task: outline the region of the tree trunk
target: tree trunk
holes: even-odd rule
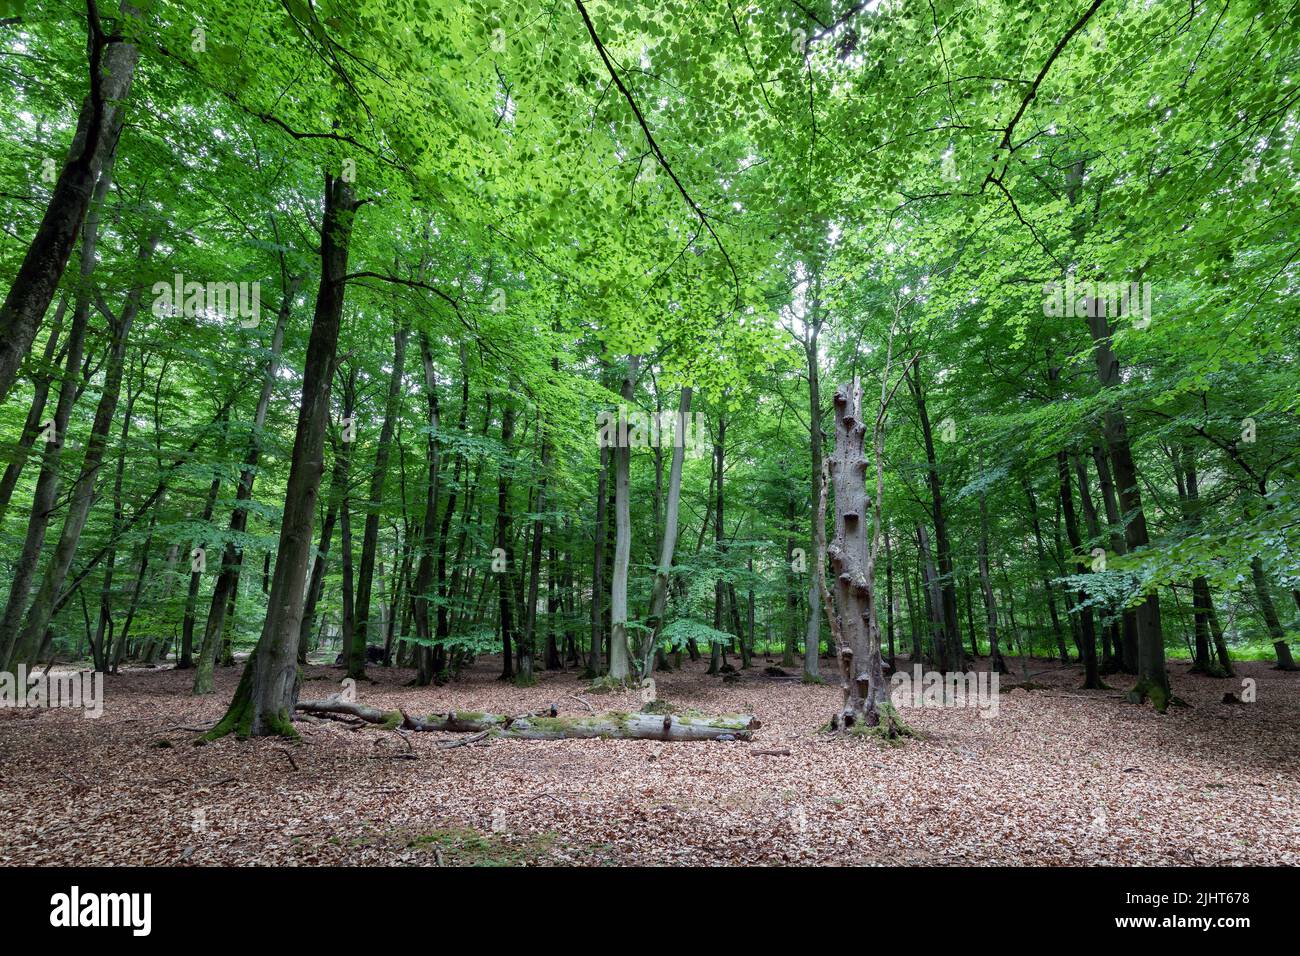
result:
[[[1227,678],[1236,676],[1231,661],[1223,631],[1220,626],[1214,604],[1210,597],[1207,586],[1206,601],[1206,608],[1210,627],[1222,671]]]
[[[60,479],[59,464],[70,413],[75,400],[85,337],[87,311],[77,311],[70,332],[64,373],[54,415],[51,421],[53,428],[49,440],[42,443],[41,467],[36,482],[23,547],[11,569],[11,584],[3,615],[0,619],[0,670],[8,669],[45,539],[50,517],[57,501]]]
[[[80,473],[71,493],[60,538],[47,565],[39,588],[26,616],[17,641],[13,662],[35,664],[41,642],[53,616],[56,604],[65,583],[94,499],[94,490],[108,444],[108,439],[120,393],[129,334],[140,307],[143,279],[138,279],[128,294],[119,316],[111,320],[110,342],[100,399],[88,439]],[[150,258],[158,240],[157,234],[146,239],[138,255],[141,266]],[[101,309],[107,311],[105,304],[100,302]]]
[[[181,651],[176,667],[180,669],[189,669],[194,667],[193,654],[193,637],[196,618],[197,601],[202,582],[203,572],[191,569],[183,615]],[[201,524],[206,528],[210,527],[221,483],[221,471],[215,468],[201,515]],[[205,548],[207,544],[203,540],[196,542],[196,547]]]
[[[1294,661],[1271,594],[1261,558],[1256,554],[1251,561],[1252,580],[1259,608],[1271,641],[1273,642],[1277,658],[1275,669],[1286,671],[1300,670]]]
[[[69,296],[65,293],[61,298],[56,311],[52,329],[48,336],[39,369],[34,377],[34,393],[22,431],[0,480],[0,528],[2,526],[10,504],[14,490],[37,439],[42,432],[50,385],[58,373],[58,362],[62,355],[58,348]]]
[[[1215,664],[1211,651],[1211,621],[1213,606],[1208,579],[1202,575],[1197,575],[1192,582],[1195,643],[1196,647],[1193,671],[1214,676],[1231,676],[1230,663],[1225,667]],[[1173,455],[1178,490],[1184,502],[1184,517],[1193,529],[1199,529],[1201,525],[1199,483],[1195,450],[1190,445],[1184,447],[1181,460],[1176,450]],[[1226,661],[1227,657],[1226,644],[1222,644],[1222,633],[1218,632],[1215,644]]]
[[[1032,529],[1034,534],[1042,584],[1048,605],[1050,617],[1061,663],[1066,665],[1069,661],[1068,652],[1061,627],[1055,599],[1055,590],[1052,586],[1045,566],[1046,554],[1043,544],[1036,497],[1028,476],[1022,476],[1022,486],[1027,498]]]
[[[1125,416],[1121,407],[1115,403],[1103,413],[1103,429],[1113,470],[1120,507],[1129,520],[1124,531],[1129,553],[1147,545],[1149,541],[1136,466],[1131,453]],[[1166,669],[1158,594],[1150,593],[1137,609],[1138,681],[1129,696],[1135,703],[1150,698],[1157,711],[1164,712],[1172,696]],[[1118,359],[1111,347],[1112,332],[1104,309],[1093,299],[1088,310],[1088,325],[1094,341],[1094,351],[1100,385],[1108,391],[1120,385],[1120,368]]]
[[[1074,505],[1070,476],[1069,453],[1062,449],[1057,452],[1057,466],[1063,521],[1070,546],[1076,557],[1076,575],[1088,574],[1089,566],[1083,559],[1083,545],[1079,531]],[[1087,593],[1081,588],[1077,596],[1085,678],[1084,689],[1100,689],[1104,686],[1100,680],[1097,666],[1095,629],[1091,606],[1087,605]],[[1086,485],[1081,488],[1081,493],[1086,494]]]
[[[392,371],[389,378],[383,421],[372,474],[369,498],[366,503],[362,550],[357,583],[356,603],[357,629],[351,655],[347,659],[347,675],[355,679],[364,679],[367,649],[372,628],[370,620],[371,598],[379,533],[379,525],[395,421],[398,413],[409,328],[404,319],[399,323],[395,333]]]
[[[918,613],[914,599],[914,590],[912,584],[915,576],[904,575],[904,594],[906,599],[911,640],[910,662],[914,665],[924,664],[924,657],[922,649],[921,633],[918,618]]]
[[[981,586],[986,614],[988,636],[990,647],[990,667],[993,673],[1008,673],[1008,668],[1000,652],[997,603],[991,580],[989,556],[989,536],[987,510],[982,490],[979,497],[980,531],[977,560]]]
[[[942,619],[942,596],[933,559],[927,530],[922,523],[917,523],[918,549],[931,625],[934,656],[939,670],[946,673],[952,670],[947,638]]]
[[[347,183],[327,173],[321,233],[321,278],[307,354],[298,421],[288,479],[276,562],[267,614],[257,647],[249,659],[229,711],[207,737],[213,739],[235,731],[240,737],[278,735],[297,737],[290,720],[300,684],[296,650],[303,609],[307,565],[311,551],[316,502],[323,471],[324,444],[330,405],[330,389],[342,315],[347,269],[348,245],[357,204]]]
[[[884,535],[886,558],[886,626],[888,657],[888,666],[891,673],[896,669],[895,656],[895,624],[897,613],[896,596],[894,590],[893,557],[891,543],[891,537],[887,529]],[[978,655],[978,649],[974,644],[974,634],[972,625],[972,643],[974,652]],[[968,592],[968,615],[969,613],[969,590]]]
[[[600,465],[597,479],[595,527],[594,532],[593,555],[591,617],[591,644],[588,657],[587,677],[599,677],[604,671],[603,654],[603,604],[606,527],[608,522],[607,501],[609,464],[611,453],[609,446],[601,446],[600,451]]]
[[[336,451],[331,477],[327,508],[311,570],[299,637],[298,659],[300,664],[306,664],[315,623],[316,610],[323,591],[325,576],[334,528],[342,501],[343,485],[346,480],[346,458]]]
[[[355,579],[353,543],[351,528],[351,498],[346,481],[345,489],[340,511],[340,538],[341,580],[341,655],[345,667],[352,658],[357,643],[356,636]]]
[[[1121,514],[1111,475],[1107,454],[1104,448],[1099,445],[1093,447],[1093,459],[1098,475],[1099,485],[1110,531],[1111,550],[1117,555],[1127,554],[1127,543],[1122,528]],[[1138,632],[1137,613],[1136,609],[1124,608],[1121,612],[1121,618],[1118,630],[1119,666],[1124,673],[1137,674]]]
[[[504,402],[501,430],[502,455],[498,476],[498,505],[496,523],[496,546],[499,552],[494,561],[504,555],[505,569],[496,571],[499,596],[499,613],[502,643],[503,665],[501,680],[513,680],[514,675],[513,646],[513,610],[509,575],[513,574],[514,560],[512,540],[509,529],[511,518],[509,498],[511,441],[513,437],[515,412],[512,401],[507,397]]]
[[[77,399],[90,305],[89,277],[94,271],[101,209],[112,179],[113,162],[110,157],[99,177],[82,232],[80,282],[75,296],[72,324],[69,330],[66,360],[52,424],[52,435],[43,444],[41,468],[36,481],[23,547],[13,567],[9,595],[0,624],[0,670],[9,668],[50,520],[57,500],[60,483],[60,461],[71,411]]]
[[[651,631],[639,653],[641,677],[649,676],[661,635],[678,532],[682,478],[684,464],[686,432],[692,398],[692,387],[685,386],[681,389],[676,423],[674,429],[674,445],[670,468],[665,517],[655,578],[653,585],[647,622]]]
[[[906,376],[916,404],[927,462],[927,482],[931,493],[932,515],[935,532],[934,549],[937,566],[937,576],[932,572],[932,580],[939,591],[938,621],[941,628],[944,650],[942,668],[947,671],[949,664],[956,670],[963,670],[965,665],[958,621],[953,560],[947,525],[942,487],[919,361]]]
[[[726,415],[725,407],[719,409],[717,437],[714,450],[714,541],[717,560],[721,564],[726,549],[725,528],[725,499],[724,488]],[[723,579],[719,576],[715,581],[714,619],[713,630],[720,632],[725,625],[725,609],[726,591]],[[725,661],[724,646],[715,639],[711,645],[709,674],[719,673]]]
[[[417,640],[416,646],[417,684],[426,687],[434,680],[432,632],[429,605],[429,594],[433,580],[433,553],[437,543],[437,503],[439,492],[441,457],[440,411],[436,375],[430,340],[426,331],[422,329],[419,334],[427,410],[425,505],[420,527],[421,537],[414,581],[412,585],[412,609]],[[459,458],[455,478],[452,482],[447,512],[454,512],[459,472]],[[439,593],[443,591],[445,582],[439,580]],[[467,381],[468,369],[463,371]]]
[[[395,729],[415,731],[485,733],[493,737],[540,740],[610,738],[678,741],[752,740],[753,732],[762,725],[751,715],[731,715],[709,718],[639,713],[577,716],[571,717],[527,715],[513,716],[472,712],[453,712],[431,715],[424,719],[412,718],[400,708],[388,711],[342,700],[336,696],[324,700],[299,702],[296,709],[308,714],[342,714]]]
[[[228,540],[223,552],[220,571],[211,596],[192,691],[196,695],[211,693],[213,689],[213,672],[221,647],[227,609],[231,605],[242,559],[242,552],[237,543],[247,529],[248,513],[262,447],[262,434],[277,377],[287,323],[302,280],[301,275],[287,278],[272,337],[269,356],[263,373],[262,384],[249,435],[245,462],[237,485],[235,504],[230,517]],[[185,642],[188,647],[190,639],[187,635]],[[192,612],[186,616],[192,622]]]
[[[547,483],[551,461],[551,448],[547,425],[539,417],[538,421],[541,445],[540,456],[540,466],[541,474],[534,512],[537,516],[533,520],[524,635],[520,649],[519,670],[516,680],[520,685],[531,685],[535,680],[533,673],[533,662],[537,622],[537,609],[545,531],[543,515],[549,503],[547,499]],[[551,670],[553,639],[548,643],[547,668]],[[548,633],[550,618],[548,605]]]
[[[811,472],[811,494],[815,510],[818,496],[822,494],[824,459],[819,380],[818,332],[820,327],[820,274],[815,277],[814,320],[811,324],[805,348],[809,380],[809,412]],[[809,561],[808,620],[805,634],[804,679],[809,682],[821,683],[820,668],[822,596],[824,590],[824,545],[819,549],[814,530]]]
[[[795,655],[798,644],[800,621],[799,615],[800,603],[798,584],[798,574],[795,569],[796,560],[794,556],[795,548],[796,519],[798,502],[794,494],[788,494],[786,501],[786,529],[785,566],[787,619],[782,661],[782,667],[793,667],[795,663]],[[808,561],[805,555],[805,568]]]
[[[90,92],[83,102],[71,146],[40,223],[0,309],[0,404],[8,395],[59,284],[90,205],[101,169],[114,156],[124,119],[120,105],[129,94],[139,53],[120,31],[106,36],[96,13],[90,23],[89,49]],[[140,23],[139,11],[127,2],[121,4],[122,16]]]
[[[883,487],[883,402],[873,430],[877,485],[875,499],[867,495],[864,477],[869,460],[864,451],[865,422],[860,382],[855,378],[851,384],[839,386],[834,396],[836,445],[827,465],[835,485],[835,537],[825,552],[835,576],[835,614],[840,626],[838,654],[843,698],[840,711],[832,719],[832,726],[844,729],[884,726],[891,736],[896,732],[883,673],[879,627],[875,596],[875,567],[881,531],[880,498]],[[867,530],[868,508],[873,516],[870,537]],[[883,377],[887,379],[890,361],[886,360]]]
[[[615,467],[615,545],[610,604],[610,642],[609,677],[616,681],[625,681],[631,677],[631,662],[627,636],[628,603],[627,599],[631,546],[630,485],[630,448],[626,439],[618,442],[613,452]],[[632,403],[640,356],[628,356],[627,370],[622,382],[621,395],[626,406]]]

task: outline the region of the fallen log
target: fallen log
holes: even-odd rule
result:
[[[400,708],[384,710],[341,698],[337,695],[322,700],[300,701],[295,709],[310,714],[336,714],[349,715],[389,729],[434,732],[487,733],[491,737],[540,740],[610,738],[683,741],[724,740],[749,740],[761,723],[751,715],[728,715],[709,717],[616,712],[568,717],[532,714],[515,716],[466,711],[453,711],[420,719],[412,717]]]

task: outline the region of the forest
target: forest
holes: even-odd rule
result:
[[[660,0],[120,0],[7,0],[0,12],[0,777],[0,863],[509,865],[948,864],[1300,864],[1300,272],[1300,3],[1272,0]]]

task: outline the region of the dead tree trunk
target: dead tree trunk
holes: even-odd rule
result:
[[[879,539],[879,494],[882,481],[878,481],[876,502],[868,498],[864,479],[868,460],[864,454],[864,438],[867,428],[863,415],[860,381],[856,379],[849,385],[840,386],[833,397],[836,444],[827,464],[835,487],[835,538],[826,551],[833,574],[835,606],[840,628],[838,653],[843,697],[840,711],[832,719],[832,727],[844,729],[885,725],[891,736],[894,732],[882,667],[880,634],[875,599],[875,562]],[[879,466],[882,449],[881,411],[874,428],[876,461]],[[867,516],[869,507],[875,517],[870,541],[867,530]]]
[[[410,717],[403,709],[383,710],[335,697],[323,700],[298,702],[296,710],[311,714],[343,714],[393,729],[417,731],[485,733],[494,737],[540,740],[608,738],[679,741],[748,740],[762,724],[752,715],[728,715],[706,718],[640,713],[617,713],[562,717],[552,714],[514,716],[473,712],[452,712],[431,715],[424,719]]]

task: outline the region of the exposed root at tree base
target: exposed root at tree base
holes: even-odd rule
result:
[[[634,689],[639,686],[639,682],[633,677],[619,678],[603,675],[593,680],[586,690],[590,693],[595,694],[615,693],[630,689]]]
[[[874,725],[866,721],[857,721],[847,725],[842,714],[833,715],[830,722],[823,727],[823,731],[842,736],[863,737],[878,739],[892,745],[898,745],[908,738],[921,739],[923,735],[909,726],[901,717],[896,709],[890,703],[880,703],[876,710],[877,721]]]
[[[1144,678],[1139,680],[1132,690],[1127,693],[1126,698],[1129,703],[1139,705],[1149,699],[1157,713],[1165,713],[1169,706],[1186,707],[1190,706],[1186,701],[1172,694],[1168,687]]]

